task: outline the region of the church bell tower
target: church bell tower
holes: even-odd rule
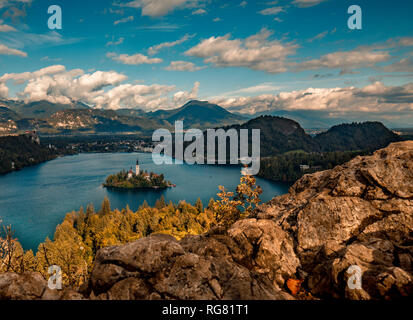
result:
[[[140,171],[139,160],[137,159],[136,163],[136,167],[135,174],[138,175],[139,175]]]

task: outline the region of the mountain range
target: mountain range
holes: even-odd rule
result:
[[[261,129],[261,157],[276,155],[291,151],[318,152],[349,150],[374,150],[385,147],[388,143],[401,140],[398,136],[379,122],[353,123],[334,126],[325,132],[312,137],[304,131],[299,122],[284,117],[264,115],[250,120],[239,115],[231,113],[219,106],[205,101],[192,100],[179,108],[171,110],[161,110],[146,113],[142,110],[130,109],[108,110],[91,108],[86,104],[74,101],[68,104],[57,104],[45,101],[25,103],[21,101],[11,100],[0,100],[0,133],[17,133],[27,130],[36,130],[42,135],[72,135],[95,134],[127,134],[131,133],[150,136],[155,129],[164,128],[173,131],[175,121],[183,121],[185,129],[190,127],[204,130],[208,128],[241,129]],[[289,116],[294,114],[279,112],[283,115]],[[306,114],[300,117],[305,120]],[[321,120],[320,124],[328,125]]]
[[[36,130],[43,135],[78,134],[131,133],[149,135],[156,129],[161,128],[172,129],[176,120],[183,121],[185,128],[198,128],[203,129],[245,122],[247,119],[229,112],[220,106],[203,101],[191,101],[178,109],[170,110],[161,110],[146,113],[142,110],[128,109],[110,110],[94,109],[80,102],[73,102],[69,104],[57,104],[45,101],[25,103],[21,101],[7,100],[0,100],[0,133],[16,133],[23,130]]]

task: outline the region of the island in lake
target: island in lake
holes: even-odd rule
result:
[[[134,173],[132,168],[128,171],[123,170],[117,174],[109,175],[106,180],[103,186],[108,188],[129,189],[164,189],[170,187],[175,187],[175,185],[165,179],[163,174],[157,174],[152,172],[142,171],[140,170],[139,159],[136,163],[136,169]]]

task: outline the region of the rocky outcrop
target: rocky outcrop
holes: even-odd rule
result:
[[[85,299],[81,294],[69,288],[65,288],[64,290],[52,290],[47,286],[47,282],[40,273],[34,272],[26,272],[22,274],[8,273],[0,274],[0,300],[81,300]]]
[[[287,287],[287,279],[297,279],[307,293],[304,297],[313,297],[323,299],[397,299],[413,295],[413,141],[394,143],[370,156],[358,157],[343,165],[330,170],[305,176],[293,185],[288,194],[278,197],[259,207],[251,217],[237,222],[227,230],[218,227],[203,235],[186,237],[180,241],[166,235],[153,235],[125,245],[105,248],[98,251],[89,283],[81,293],[92,299],[295,299]],[[44,290],[38,290],[35,285],[23,285],[21,276],[15,275],[6,277],[2,275],[0,279],[0,298],[42,298],[45,294]],[[361,288],[350,286],[355,275],[348,272],[355,267],[361,271]],[[66,299],[80,297],[73,293],[58,297]],[[33,282],[42,282],[36,278]]]
[[[343,165],[330,170],[305,176],[292,187],[289,194],[279,197],[260,207],[256,214],[257,221],[270,220],[287,232],[294,243],[294,252],[300,263],[296,270],[296,275],[304,280],[307,288],[313,295],[323,298],[374,299],[388,299],[406,297],[413,294],[413,141],[392,144],[386,148],[375,152],[373,156],[358,157]],[[357,265],[362,271],[362,289],[351,290],[347,284],[351,274],[347,273],[348,267]]]

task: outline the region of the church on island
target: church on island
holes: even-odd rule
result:
[[[136,160],[135,173],[133,171],[131,167],[128,173],[128,180],[130,180],[135,174],[135,176],[139,176],[140,174],[140,170],[139,159]],[[147,175],[148,177],[150,176],[148,175]]]
[[[175,185],[168,181],[166,181],[163,174],[157,174],[153,172],[148,173],[148,172],[143,170],[140,166],[139,159],[136,159],[135,172],[133,171],[132,166],[129,171],[122,171],[116,174],[108,176],[103,186],[106,187],[128,189],[148,188],[155,189],[173,187],[175,187]]]
[[[130,169],[128,173],[127,178],[129,180],[133,178],[134,177],[141,176],[144,178],[148,181],[150,181],[150,174],[146,173],[148,172],[140,171],[140,168],[139,159],[137,159],[136,162],[135,168],[135,172],[133,172],[132,167]]]

